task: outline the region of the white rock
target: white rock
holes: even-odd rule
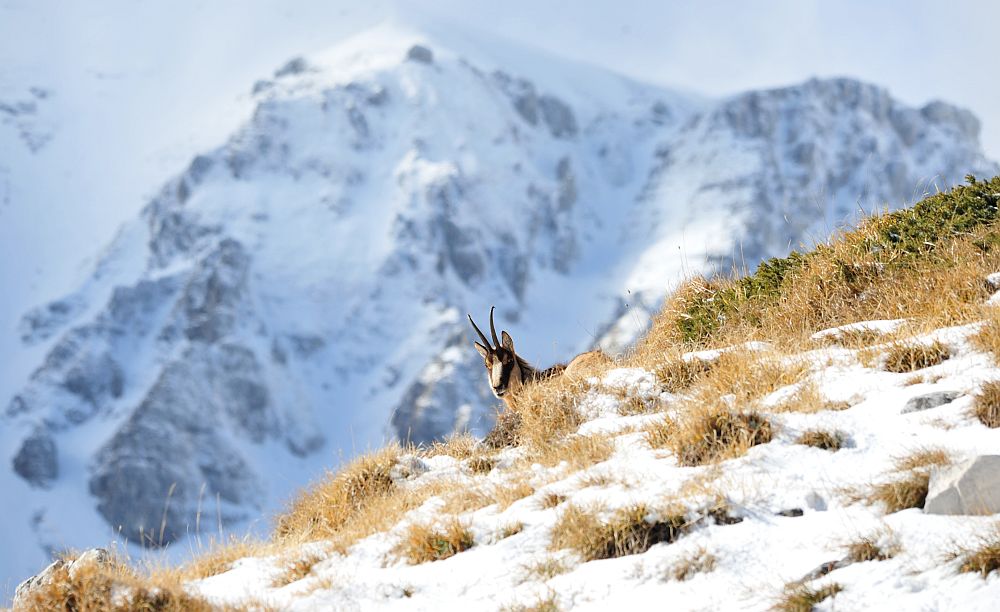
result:
[[[928,494],[924,507],[926,513],[950,515],[988,515],[1000,513],[1000,455],[986,455],[976,457],[951,467],[936,469],[931,473]]]
[[[104,565],[110,562],[111,557],[108,551],[102,548],[94,548],[87,550],[71,561],[58,559],[45,568],[42,572],[25,580],[17,586],[13,600],[13,608],[18,609],[27,605],[28,599],[33,592],[50,584],[54,578],[55,573],[66,566],[70,577],[74,579],[81,569],[92,564]]]
[[[996,272],[991,274],[986,277],[986,281],[989,286],[995,290],[1000,290],[1000,272]]]

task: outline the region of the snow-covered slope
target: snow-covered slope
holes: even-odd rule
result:
[[[979,152],[976,119],[943,103],[908,109],[877,87],[841,78],[715,101],[657,88],[492,41],[385,26],[365,33],[327,52],[291,60],[254,86],[256,111],[229,140],[195,158],[119,234],[83,287],[24,316],[20,333],[33,374],[1,393],[7,397],[0,447],[13,472],[0,472],[0,485],[10,500],[2,538],[23,554],[4,556],[2,575],[23,577],[38,567],[46,550],[99,543],[115,530],[131,542],[167,543],[207,525],[232,524],[267,513],[324,468],[393,436],[425,441],[465,427],[480,433],[490,426],[494,402],[485,394],[475,352],[467,349],[465,312],[481,313],[498,304],[498,323],[512,330],[520,352],[546,366],[600,340],[611,348],[633,339],[670,286],[684,274],[702,272],[740,252],[748,264],[824,234],[859,202],[903,204],[939,178],[943,186],[967,173],[992,174],[998,169]]]
[[[879,504],[858,503],[850,491],[867,494],[874,484],[900,479],[898,460],[929,449],[944,449],[956,461],[996,451],[1000,435],[969,414],[973,395],[998,373],[991,356],[974,349],[967,338],[979,328],[978,323],[916,336],[914,342],[942,342],[953,357],[916,375],[893,373],[862,365],[857,350],[833,347],[784,356],[787,364],[806,364],[809,373],[798,383],[778,389],[760,402],[775,428],[774,441],[751,448],[744,456],[721,463],[686,468],[670,451],[650,447],[642,428],[675,417],[669,408],[679,397],[663,392],[653,373],[636,368],[612,370],[601,379],[593,378],[577,407],[585,422],[568,440],[610,435],[612,449],[606,458],[582,470],[568,462],[524,470],[524,448],[505,449],[487,474],[472,468],[469,460],[445,455],[401,456],[398,486],[415,489],[439,482],[444,492],[431,497],[392,529],[361,540],[342,555],[322,541],[286,550],[282,554],[240,559],[227,572],[188,584],[188,589],[217,603],[247,603],[290,610],[335,609],[553,609],[598,610],[631,605],[646,609],[653,602],[666,602],[676,610],[770,610],[786,597],[786,584],[798,582],[814,590],[836,583],[842,590],[817,609],[852,610],[995,610],[1000,580],[957,571],[962,559],[948,554],[975,546],[979,537],[992,535],[996,516],[940,516],[914,508],[887,514]],[[588,561],[553,539],[559,523],[575,509],[597,513],[602,522],[636,506],[643,508],[638,521],[664,521],[681,506],[685,520],[677,535],[634,553]],[[411,564],[399,547],[415,524],[441,529],[454,519],[472,534],[471,546],[448,559]],[[824,400],[850,408],[807,413],[782,411],[778,407],[804,385],[815,385]],[[474,510],[456,513],[454,498],[475,499],[512,486],[527,487],[523,497],[507,506],[487,500]],[[816,429],[843,434],[840,450],[825,450],[797,442],[802,433]],[[847,547],[866,539],[885,559],[851,560]],[[951,402],[924,403],[926,409],[908,410],[908,400],[946,391]],[[658,414],[636,414],[623,395],[660,407]],[[290,569],[305,559],[308,570],[289,575]]]

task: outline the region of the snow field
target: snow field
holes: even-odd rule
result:
[[[663,420],[684,418],[670,410],[684,395],[662,392],[654,374],[639,368],[619,368],[591,380],[578,408],[585,422],[567,440],[594,436],[611,443],[605,458],[579,470],[566,461],[552,466],[532,462],[526,448],[508,448],[494,453],[492,469],[470,470],[468,461],[444,455],[400,458],[420,469],[400,470],[401,486],[416,487],[438,480],[468,494],[526,479],[532,492],[503,508],[498,502],[452,515],[473,537],[472,547],[440,561],[411,564],[399,554],[399,545],[413,525],[441,526],[451,519],[444,496],[433,496],[389,530],[360,540],[344,554],[330,552],[322,541],[276,557],[242,559],[225,573],[190,583],[189,590],[219,603],[243,603],[287,609],[513,609],[552,604],[559,608],[604,609],[608,606],[664,604],[675,610],[768,609],[781,601],[785,591],[823,564],[845,558],[849,545],[869,539],[891,559],[850,563],[803,584],[817,588],[837,583],[843,590],[819,605],[819,609],[992,609],[1000,590],[996,577],[958,573],[959,560],[948,556],[992,530],[996,517],[927,516],[917,507],[888,514],[880,504],[864,501],[876,485],[904,477],[897,465],[913,454],[941,448],[953,461],[998,452],[1000,432],[985,427],[969,413],[979,386],[1000,376],[991,356],[976,349],[970,341],[982,324],[975,323],[917,335],[912,342],[940,342],[950,350],[951,358],[913,374],[889,372],[864,364],[859,352],[888,350],[893,342],[860,350],[828,345],[780,359],[808,365],[801,380],[778,389],[754,404],[773,424],[773,441],[750,448],[743,456],[709,465],[681,467],[671,452],[649,446],[643,428]],[[608,522],[619,511],[642,504],[653,522],[679,503],[687,509],[688,526],[674,542],[654,544],[641,554],[585,562],[570,549],[552,550],[553,533],[564,514],[576,508]],[[850,407],[809,413],[787,411],[787,400],[805,385],[814,385],[826,400]],[[903,415],[906,400],[935,391],[957,391],[963,395],[939,407]],[[809,429],[844,433],[842,449],[830,452],[795,442]],[[301,578],[279,587],[269,587],[287,571],[289,558],[321,558]],[[819,333],[818,338],[834,337],[846,327],[892,331],[899,322],[865,322]],[[720,503],[737,522],[705,520],[705,511]],[[635,415],[629,397],[646,400],[655,412]]]

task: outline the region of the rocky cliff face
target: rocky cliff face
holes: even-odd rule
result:
[[[980,153],[976,118],[941,102],[908,109],[877,87],[843,78],[707,101],[551,60],[506,66],[410,33],[357,40],[327,54],[292,61],[253,87],[258,107],[252,119],[226,143],[197,157],[122,232],[91,280],[77,292],[25,315],[20,331],[26,346],[44,347],[45,359],[6,403],[3,446],[41,525],[51,505],[73,495],[80,508],[131,540],[159,545],[196,531],[204,513],[227,525],[272,508],[323,468],[388,436],[424,443],[456,431],[486,432],[496,409],[463,317],[498,304],[498,324],[511,329],[522,353],[545,366],[599,341],[619,347],[636,336],[671,285],[685,273],[706,272],[736,256],[748,265],[824,236],[861,204],[905,204],[938,177],[942,187],[970,172],[993,175],[998,169]],[[96,534],[66,532],[45,537],[78,546],[92,545]],[[115,266],[139,258],[143,266]]]

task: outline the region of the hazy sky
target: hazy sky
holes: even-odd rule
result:
[[[1000,49],[997,45],[1000,1],[811,1],[803,0],[666,2],[633,0],[578,2],[438,0],[418,3],[424,9],[559,53],[613,68],[634,77],[712,94],[732,94],[746,89],[790,84],[814,76],[853,76],[885,86],[897,97],[914,105],[940,98],[972,110],[983,122],[983,142],[991,158],[1000,159]]]

